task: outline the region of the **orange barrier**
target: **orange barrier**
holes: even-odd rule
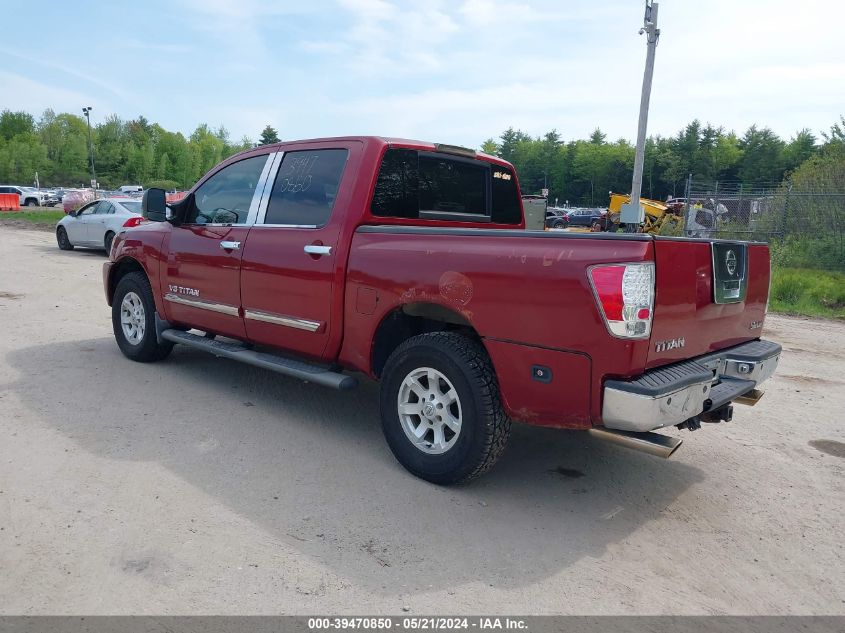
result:
[[[20,198],[18,194],[12,193],[10,194],[0,194],[0,211],[16,211],[20,210]]]
[[[171,203],[176,202],[183,199],[188,193],[183,191],[181,192],[170,193],[166,194],[166,202]]]

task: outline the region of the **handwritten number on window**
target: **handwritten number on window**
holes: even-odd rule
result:
[[[306,191],[310,188],[312,181],[312,177],[311,173],[318,158],[317,153],[310,156],[300,157],[290,156],[285,159],[283,163],[284,172],[279,176],[280,184],[278,191],[281,192],[300,193]]]

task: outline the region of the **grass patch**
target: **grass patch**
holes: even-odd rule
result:
[[[799,268],[776,268],[773,272],[770,307],[773,312],[809,316],[817,316],[840,319],[845,319],[845,273]]]
[[[65,214],[63,210],[50,208],[38,210],[26,211],[0,212],[0,221],[10,221],[14,223],[27,223],[36,226],[54,226]]]

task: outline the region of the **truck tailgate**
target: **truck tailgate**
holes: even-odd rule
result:
[[[653,325],[647,361],[647,368],[654,367],[704,354],[760,337],[765,314],[769,285],[770,265],[768,245],[758,243],[698,240],[678,238],[655,237],[656,294]]]

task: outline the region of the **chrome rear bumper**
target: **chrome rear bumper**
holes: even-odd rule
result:
[[[756,340],[686,361],[654,369],[631,381],[609,380],[605,382],[602,415],[603,425],[608,428],[628,431],[643,432],[678,424],[708,411],[714,411],[753,390],[775,372],[781,352],[781,346],[773,341]]]

